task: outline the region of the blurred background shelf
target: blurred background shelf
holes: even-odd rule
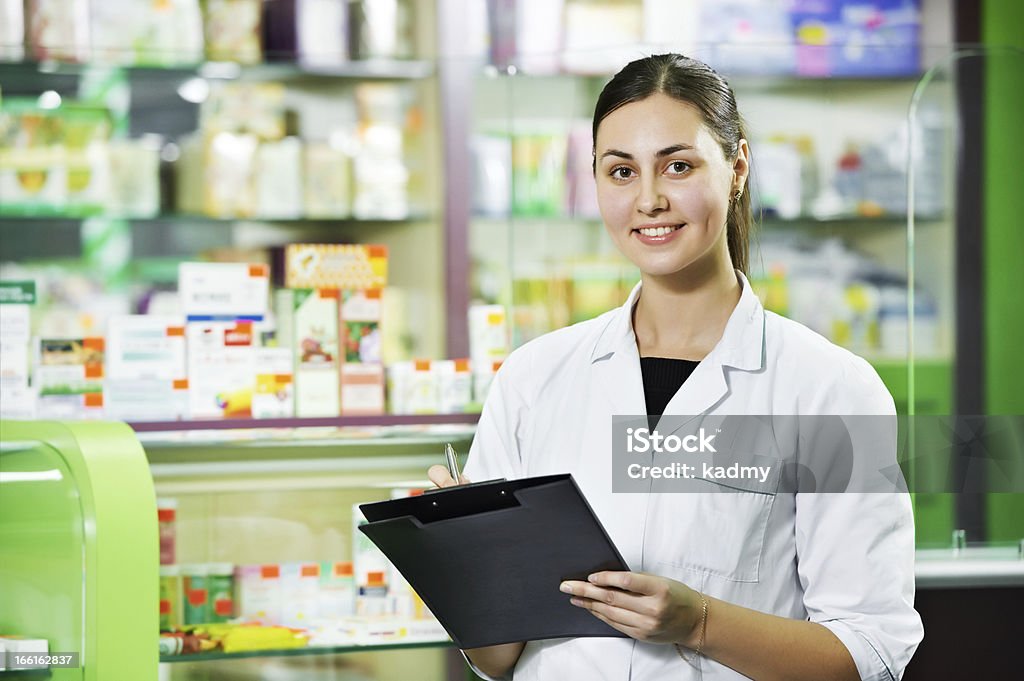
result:
[[[287,60],[247,64],[235,62],[205,62],[189,65],[139,65],[98,62],[78,63],[58,61],[0,61],[0,74],[3,78],[5,90],[38,89],[40,85],[51,85],[62,80],[73,81],[90,71],[99,69],[122,70],[131,76],[136,76],[157,83],[184,79],[197,76],[217,80],[270,81],[333,80],[343,79],[356,80],[421,80],[435,75],[434,62],[423,60],[402,60],[380,59],[352,61],[334,66],[315,66]]]
[[[161,432],[217,430],[264,429],[324,428],[412,426],[474,424],[481,418],[479,413],[458,414],[390,415],[311,418],[190,420],[150,422],[133,422],[128,424],[137,432]]]
[[[449,640],[404,643],[337,646],[310,646],[299,648],[276,650],[266,650],[231,653],[213,652],[184,655],[165,655],[160,658],[161,663],[180,663],[246,659],[251,658],[286,657],[297,657],[319,655],[327,655],[394,650],[411,650],[427,648],[447,648],[454,644]]]

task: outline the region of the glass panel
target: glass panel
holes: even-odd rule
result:
[[[76,482],[60,453],[43,442],[0,442],[0,604],[0,633],[48,640],[49,651],[85,653],[84,608],[85,535],[84,518]],[[57,669],[54,677],[62,679],[84,679],[84,669]]]
[[[305,433],[302,438],[237,439],[230,433],[203,433],[203,441],[152,433],[145,438],[160,506],[174,508],[174,568],[162,572],[179,574],[178,622],[193,620],[216,600],[209,580],[205,602],[192,592],[203,585],[183,582],[217,566],[233,575],[233,617],[304,628],[309,634],[309,647],[162,657],[164,673],[173,680],[218,678],[229,673],[235,678],[264,678],[274,673],[327,679],[373,678],[382,680],[407,678],[442,679],[452,652],[444,630],[422,612],[414,597],[402,597],[402,588],[386,564],[367,552],[368,545],[356,528],[356,505],[385,499],[424,486],[426,468],[441,461],[442,442],[451,441],[464,459],[473,429],[448,427],[437,432],[406,433],[404,437],[351,438]],[[363,574],[379,568],[392,597],[380,603],[359,603],[355,594]],[[253,578],[265,585],[264,606],[258,605],[260,586],[253,587]],[[372,605],[381,605],[381,617],[369,616]]]
[[[999,321],[1007,309],[1016,310],[1015,291],[1003,278],[1018,268],[1017,258],[995,246],[1008,230],[1017,231],[1017,213],[1006,203],[1014,199],[997,183],[972,181],[1022,152],[1018,128],[1020,94],[1024,88],[1024,52],[1007,48],[965,48],[947,54],[923,75],[916,87],[908,118],[911,143],[905,163],[910,168],[907,231],[911,288],[907,309],[911,322],[906,336],[911,355],[907,378],[914,414],[954,414],[959,406],[953,402],[953,362],[979,367],[982,374],[972,386],[956,386],[989,414],[1008,413],[1006,404],[999,401],[1000,388],[988,384],[1002,379],[1009,351],[1013,364],[1020,349],[1007,347],[1010,335]],[[973,515],[984,517],[984,526],[977,530],[990,543],[1017,543],[1024,534],[1024,496],[1017,494],[988,494],[986,499],[951,494],[916,494],[914,500],[919,545],[949,547],[956,530]],[[910,480],[960,465],[961,449],[955,442],[948,459],[939,460],[911,457],[929,469],[910,471]],[[967,335],[983,339],[979,348],[974,341],[955,338],[958,315],[962,324],[984,324]],[[970,307],[957,310],[957,291],[967,290],[961,301]],[[965,341],[964,356],[955,356],[956,340]],[[970,254],[954,264],[956,252]]]

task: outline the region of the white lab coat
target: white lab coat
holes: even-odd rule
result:
[[[909,497],[904,494],[769,494],[749,492],[730,494],[612,494],[611,415],[644,414],[646,407],[631,312],[640,290],[639,283],[623,306],[597,318],[542,336],[514,351],[494,378],[464,472],[472,481],[571,473],[631,569],[667,576],[723,601],[790,618],[808,619],[828,627],[848,647],[863,679],[898,679],[923,635],[922,623],[914,607],[914,529]],[[744,276],[737,272],[743,291],[720,340],[667,405],[665,414],[833,414],[840,415],[895,414],[893,401],[870,364],[797,323],[764,310]],[[744,677],[723,665],[702,658],[699,670],[682,660],[673,646],[613,638],[578,638],[528,642],[513,673],[516,681],[549,681],[739,679]]]

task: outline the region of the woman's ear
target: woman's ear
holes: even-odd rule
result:
[[[734,177],[732,191],[733,194],[744,189],[749,176],[750,166],[750,152],[747,140],[741,138],[737,146],[737,152],[733,167]]]

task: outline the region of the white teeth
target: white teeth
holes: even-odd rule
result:
[[[642,235],[652,237],[664,236],[678,229],[681,226],[675,226],[669,227],[643,228],[638,230]]]

